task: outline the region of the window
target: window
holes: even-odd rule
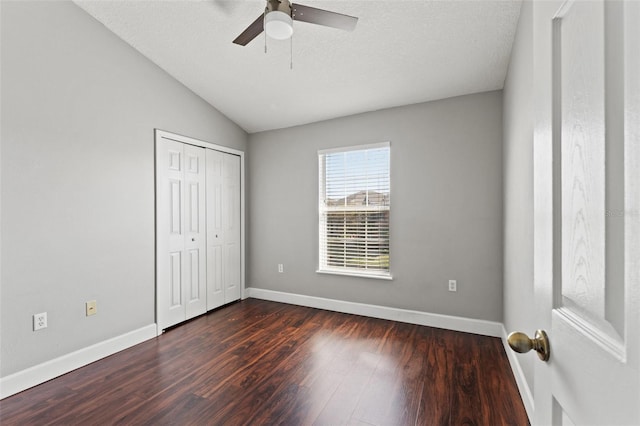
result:
[[[319,272],[325,272],[386,278],[390,278],[389,259],[390,167],[390,143],[379,144],[319,151]]]

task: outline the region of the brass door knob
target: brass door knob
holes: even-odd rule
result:
[[[548,361],[550,354],[550,350],[549,341],[546,332],[543,330],[537,330],[533,339],[529,338],[525,333],[517,332],[512,332],[507,339],[512,350],[519,353],[525,353],[533,349],[537,352],[540,359],[544,361]]]

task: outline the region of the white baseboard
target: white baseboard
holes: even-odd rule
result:
[[[328,310],[408,323],[471,333],[495,337],[502,337],[503,327],[501,323],[483,320],[472,319],[389,307],[344,301],[304,295],[281,292],[251,287],[246,289],[247,297]]]
[[[508,358],[526,411],[530,421],[533,419],[534,412],[535,410],[533,394],[531,393],[531,389],[522,370],[519,360],[516,354],[509,346],[507,340],[507,332],[503,325],[502,327],[502,341]]]
[[[0,378],[0,399],[7,397],[42,383],[86,365],[147,340],[156,337],[156,323],[141,328],[76,351],[7,376]]]

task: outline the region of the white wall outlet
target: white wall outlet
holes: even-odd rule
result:
[[[283,273],[283,264],[278,264],[278,271],[279,273]]]
[[[96,300],[91,300],[93,301],[87,301],[86,304],[86,316],[88,316],[95,315],[97,312],[97,304]]]
[[[35,314],[33,316],[33,330],[36,331],[47,327],[47,314],[48,313],[44,312],[43,313]]]
[[[457,290],[457,281],[455,280],[449,280],[448,283],[448,290],[451,292],[456,292]]]

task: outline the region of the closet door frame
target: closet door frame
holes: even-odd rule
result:
[[[236,155],[240,158],[240,244],[241,248],[240,253],[240,274],[241,296],[242,300],[246,298],[245,291],[245,180],[246,182],[245,173],[244,152],[236,149],[213,143],[200,140],[155,128],[154,135],[154,159],[157,155],[156,150],[159,143],[163,139],[218,151],[224,153]],[[161,334],[162,330],[158,320],[159,316],[158,291],[158,275],[159,271],[157,259],[159,258],[157,239],[158,231],[157,227],[158,209],[157,201],[158,195],[156,192],[155,197],[154,226],[156,231],[155,291],[156,309],[155,318],[157,331],[157,335]]]

